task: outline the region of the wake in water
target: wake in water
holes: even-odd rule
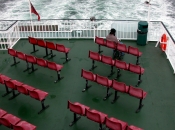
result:
[[[60,0],[31,0],[31,1],[40,15],[41,19],[88,19],[93,16],[97,19],[105,19],[128,20],[148,20],[148,11],[149,7],[148,4],[145,4],[145,0],[112,0],[108,1],[104,0],[90,0],[86,1],[82,0],[68,0],[64,1]],[[28,0],[0,0],[0,19],[3,20],[29,20],[30,18],[29,11],[29,7]],[[174,28],[175,24],[172,24],[174,21],[175,16],[174,13],[173,0],[151,0],[150,3],[150,20],[155,21],[163,21],[170,31],[171,32],[173,32],[172,28]],[[32,15],[34,20],[38,18],[34,15]]]

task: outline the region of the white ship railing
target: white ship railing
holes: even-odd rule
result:
[[[97,36],[105,38],[109,31],[112,27],[116,28],[117,32],[116,36],[120,39],[129,40],[136,40],[137,38],[137,30],[138,22],[140,21],[125,21],[99,20],[94,21],[86,20],[43,20],[39,21],[34,21],[33,20],[32,25],[30,21],[14,21],[16,22],[15,27],[19,30],[10,31],[13,30],[11,26],[12,25],[11,21],[8,22],[0,21],[0,34],[1,34],[0,38],[2,38],[9,39],[7,35],[10,32],[17,33],[17,35],[15,35],[20,37],[18,38],[27,38],[28,36],[32,36],[38,38],[45,38],[50,39],[48,38],[57,39],[61,38],[65,39],[69,39],[78,38],[78,39],[83,38],[89,38],[91,39]],[[149,25],[148,37],[148,41],[157,41],[160,34],[161,25],[160,23],[162,22],[150,22]]]
[[[12,21],[0,21],[0,50],[7,50],[7,48],[11,48],[17,43],[19,39],[24,38],[28,38],[28,36],[31,36],[36,38],[49,39],[94,39],[96,35],[97,36],[104,38],[108,35],[111,28],[115,28],[117,31],[116,35],[118,39],[125,40],[137,40],[137,36],[138,22],[140,21],[120,20],[99,20],[91,21],[86,19],[82,20],[72,20],[68,19],[70,20],[51,20],[31,21],[33,22],[29,21],[24,20],[24,21],[20,20]],[[169,38],[167,48],[165,52],[173,68],[173,69],[175,73],[175,49],[174,40],[162,22],[158,21],[150,21],[148,27],[147,41],[159,41],[161,37],[164,32]]]
[[[0,50],[7,50],[8,47],[12,47],[17,43],[20,38],[18,27],[18,22],[16,21],[3,21],[1,22],[0,23]]]
[[[164,24],[161,24],[161,34],[159,36],[160,39],[158,40],[161,41],[161,38],[162,34],[166,34],[167,38],[168,38],[167,42],[167,46],[165,51],[167,58],[169,61],[174,71],[174,75],[175,73],[175,45],[174,40],[168,30],[166,29]]]

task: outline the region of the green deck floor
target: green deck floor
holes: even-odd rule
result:
[[[20,64],[10,67],[13,62],[13,58],[7,54],[7,51],[0,51],[0,73],[4,74],[12,78],[34,87],[45,91],[49,93],[45,103],[51,106],[42,113],[38,115],[37,113],[41,108],[40,102],[28,96],[21,94],[13,100],[8,100],[8,98],[12,96],[12,94],[0,98],[0,107],[10,113],[37,126],[37,130],[97,130],[99,125],[96,123],[89,120],[85,117],[83,117],[73,126],[69,128],[69,124],[73,119],[73,113],[67,109],[67,101],[69,100],[73,102],[79,102],[88,106],[93,109],[95,109],[105,113],[110,117],[114,117],[121,120],[144,129],[145,130],[175,130],[175,77],[171,66],[164,53],[158,48],[154,47],[156,43],[150,42],[145,46],[137,46],[135,41],[123,41],[125,44],[138,47],[143,54],[140,60],[141,66],[145,68],[145,72],[142,78],[143,81],[138,88],[141,88],[147,92],[147,97],[143,101],[144,106],[140,112],[141,113],[135,113],[139,103],[139,100],[126,94],[119,93],[120,97],[115,104],[111,104],[114,94],[114,90],[109,90],[113,92],[113,94],[110,98],[105,101],[102,100],[106,93],[106,88],[99,85],[93,82],[89,82],[92,86],[88,91],[83,93],[82,90],[85,86],[85,80],[81,76],[81,69],[89,70],[91,68],[92,62],[88,57],[88,51],[91,50],[97,52],[99,47],[91,40],[48,40],[57,43],[61,43],[72,49],[69,54],[71,61],[65,64],[60,75],[64,76],[64,79],[55,84],[54,81],[57,77],[56,72],[39,66],[35,65],[38,70],[31,74],[22,71],[26,68],[26,63],[20,60]],[[128,85],[136,85],[138,79],[138,75],[125,71],[121,71],[122,75],[118,81],[124,82]],[[13,48],[29,55],[32,50],[32,45],[28,43],[28,41],[24,39],[19,41]],[[92,72],[106,77],[110,72],[110,66],[104,64],[100,62],[96,62],[97,68]],[[51,60],[61,65],[64,61],[65,55],[62,53],[54,51],[55,57]],[[123,61],[136,64],[136,57],[128,54],[125,54]],[[45,49],[37,46],[38,52],[32,55],[42,58],[45,54]],[[112,50],[102,46],[103,54],[108,56],[112,56]],[[5,86],[0,84],[0,95],[5,94]],[[5,126],[0,126],[0,130],[9,130]],[[117,73],[115,73],[110,79],[114,79]],[[115,72],[118,70],[114,67]]]

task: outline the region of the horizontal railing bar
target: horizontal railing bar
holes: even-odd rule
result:
[[[78,20],[78,21],[85,20],[89,20],[90,22],[90,19],[41,19],[40,21],[45,20],[73,20],[77,21]],[[96,22],[96,20],[100,20],[113,21],[142,21],[140,20],[124,20],[110,19],[95,19]],[[31,21],[30,19],[26,20],[0,20],[1,21]],[[161,21],[157,21],[153,20],[155,21],[148,21],[151,22],[163,22]],[[36,19],[31,20],[34,21],[39,21]]]

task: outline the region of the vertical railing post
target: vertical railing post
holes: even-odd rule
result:
[[[12,46],[11,39],[11,33],[13,33],[9,31],[8,34],[8,38],[7,42],[8,40],[7,45],[8,43],[10,44],[6,46],[5,44],[5,49],[8,49],[6,48],[7,46],[10,47]]]
[[[167,59],[169,59],[169,48],[170,50],[169,46],[170,47],[169,43],[170,45],[169,38],[168,36],[167,38],[167,43],[165,44],[167,44],[166,48],[167,54]]]
[[[94,23],[94,20],[93,22],[94,34],[94,43],[95,41],[96,31],[96,27]]]
[[[22,38],[20,37],[19,26],[19,22],[17,21],[16,29],[17,33],[17,34],[18,39]]]

